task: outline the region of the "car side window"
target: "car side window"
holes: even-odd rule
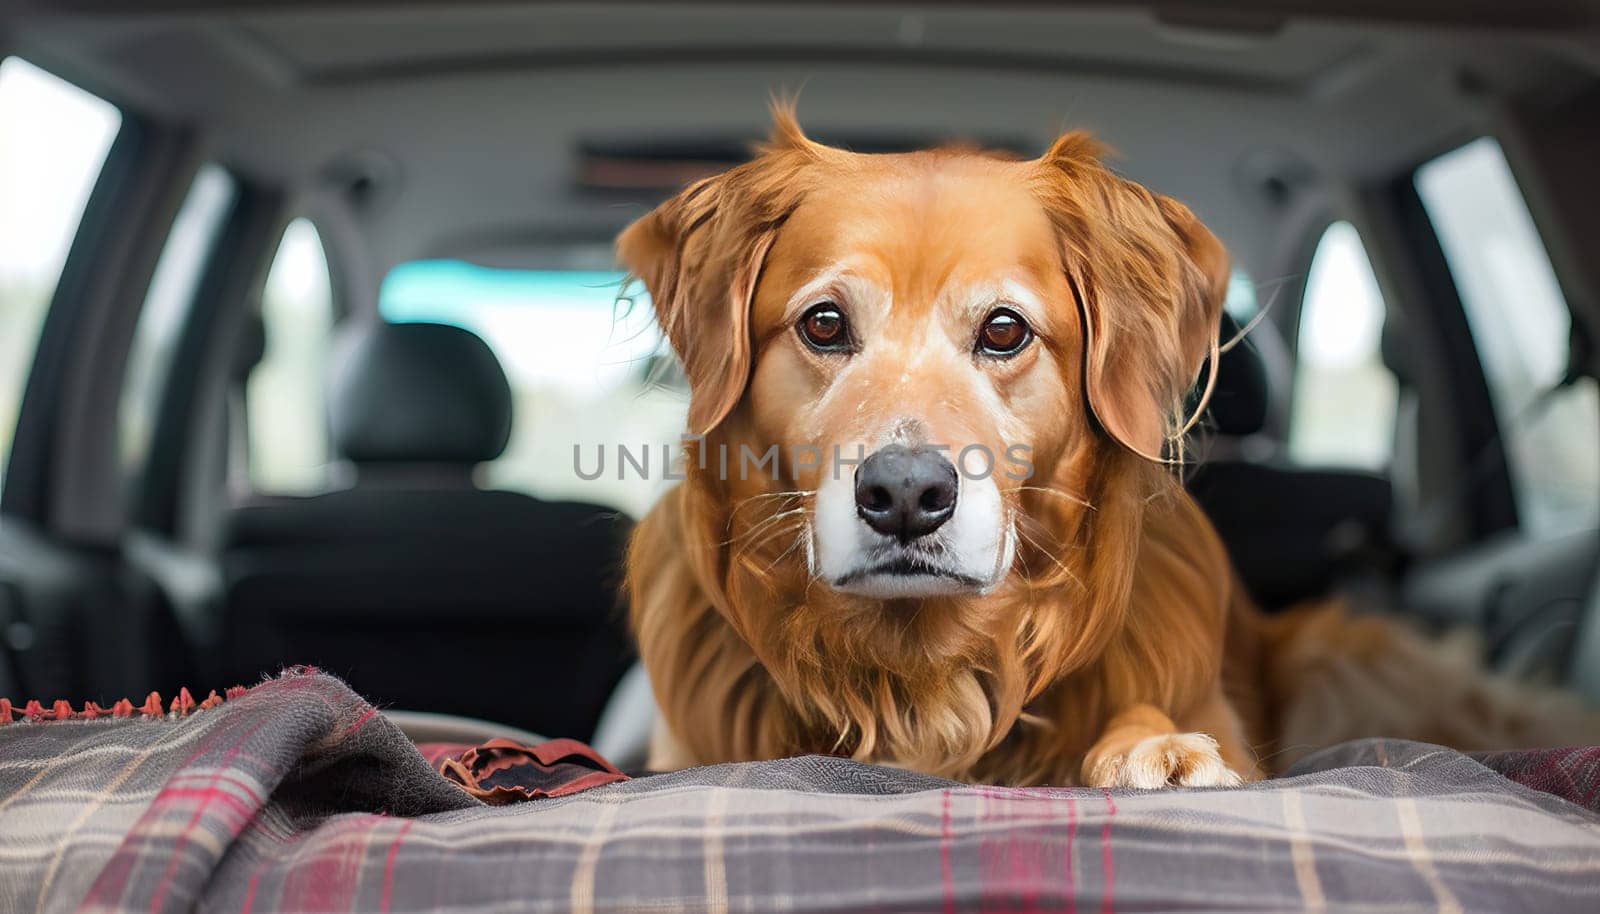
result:
[[[316,227],[303,217],[288,225],[267,277],[261,300],[261,315],[265,339],[262,358],[249,373],[245,388],[246,442],[249,486],[252,491],[270,494],[310,494],[325,490],[329,486],[331,454],[326,414],[326,368],[335,320],[331,280],[324,248]]]
[[[1594,379],[1584,378],[1566,382],[1573,319],[1545,248],[1501,148],[1493,139],[1480,138],[1419,167],[1414,184],[1435,230],[1468,320],[1496,411],[1522,528],[1539,536],[1594,525],[1600,517],[1600,453],[1594,446],[1600,435],[1600,399]]]
[[[0,487],[3,483],[14,433],[35,350],[59,276],[88,199],[122,121],[116,107],[14,56],[0,60]]]
[[[175,218],[152,275],[130,348],[119,406],[118,429],[120,458],[126,476],[138,473],[146,457],[167,378],[168,367],[209,258],[237,192],[237,183],[223,167],[208,163],[200,168]]]
[[[1398,383],[1380,354],[1386,304],[1358,232],[1349,222],[1336,222],[1326,229],[1314,251],[1299,315],[1289,446],[1290,458],[1304,464],[1382,471],[1389,467],[1394,452]]]

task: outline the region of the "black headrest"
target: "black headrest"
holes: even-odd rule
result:
[[[1248,335],[1222,354],[1218,362],[1217,376],[1207,413],[1209,425],[1217,434],[1240,437],[1251,435],[1261,431],[1268,418],[1270,389],[1267,365]],[[1221,319],[1220,340],[1225,345],[1237,338],[1241,328],[1233,318],[1224,312]],[[1191,397],[1191,405],[1203,389],[1209,370],[1209,365],[1203,365],[1196,388]]]
[[[425,323],[380,324],[355,327],[341,338],[335,352],[330,381],[329,412],[334,446],[343,457],[356,463],[393,462],[448,464],[473,464],[498,458],[508,442],[512,420],[512,400],[508,379],[492,351],[479,337],[458,327]]]

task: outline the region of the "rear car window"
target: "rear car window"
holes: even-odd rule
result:
[[[335,321],[331,278],[323,243],[312,221],[300,217],[287,226],[266,279],[261,300],[264,347],[261,360],[250,370],[244,390],[249,489],[271,494],[315,494],[331,486],[331,459],[326,412],[326,367]]]
[[[1230,272],[1230,280],[1225,295],[1224,308],[1228,315],[1242,326],[1247,325],[1260,313],[1261,308],[1254,282],[1248,273],[1236,267]]]
[[[515,396],[512,438],[503,457],[489,465],[484,483],[546,497],[588,501],[641,515],[671,482],[663,479],[661,448],[676,442],[685,422],[687,394],[671,382],[671,354],[659,335],[646,293],[636,286],[623,289],[624,275],[614,271],[496,269],[457,260],[426,260],[399,265],[385,278],[380,291],[380,313],[391,322],[426,321],[459,326],[480,335],[497,355],[508,376]],[[619,467],[615,458],[620,445],[636,455],[649,451],[646,474]],[[592,474],[601,448],[608,462],[596,479],[583,479],[575,470],[575,450],[582,454],[584,474]]]
[[[1600,517],[1600,400],[1593,378],[1564,384],[1570,349],[1571,315],[1545,248],[1501,148],[1493,139],[1481,138],[1425,164],[1416,171],[1415,186],[1438,237],[1468,319],[1496,411],[1523,528],[1537,534],[1551,534],[1594,525]]]
[[[18,416],[34,353],[57,281],[89,196],[122,121],[116,107],[17,57],[0,60],[0,483],[2,487]]]
[[[1337,222],[1327,227],[1313,254],[1299,317],[1289,444],[1289,456],[1298,463],[1382,471],[1388,467],[1393,455],[1398,395],[1398,381],[1382,360],[1381,345],[1386,306],[1359,232],[1349,222]]]

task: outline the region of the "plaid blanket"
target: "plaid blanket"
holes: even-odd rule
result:
[[[1600,912],[1600,749],[1501,754],[1475,759],[1426,745],[1391,742],[1352,743],[1305,758],[1288,777],[1237,790],[1136,792],[970,787],[895,770],[818,757],[711,767],[634,779],[593,776],[603,768],[567,747],[526,756],[560,777],[591,778],[601,786],[500,806],[486,805],[437,770],[385,718],[333,677],[296,671],[226,700],[105,708],[5,707],[0,728],[0,911],[613,911],[1185,911],[1310,910]],[[498,777],[516,752],[486,751],[466,779]]]

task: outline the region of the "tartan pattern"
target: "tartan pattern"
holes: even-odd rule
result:
[[[38,721],[0,726],[0,911],[619,911],[1048,911],[1245,910],[1582,912],[1600,911],[1600,749],[1498,754],[1476,759],[1421,744],[1368,741],[1307,756],[1286,778],[1232,790],[1150,792],[972,787],[843,760],[815,757],[705,768],[614,783],[576,794],[504,807],[486,807],[447,781],[380,715],[333,677],[298,671],[189,717]]]

